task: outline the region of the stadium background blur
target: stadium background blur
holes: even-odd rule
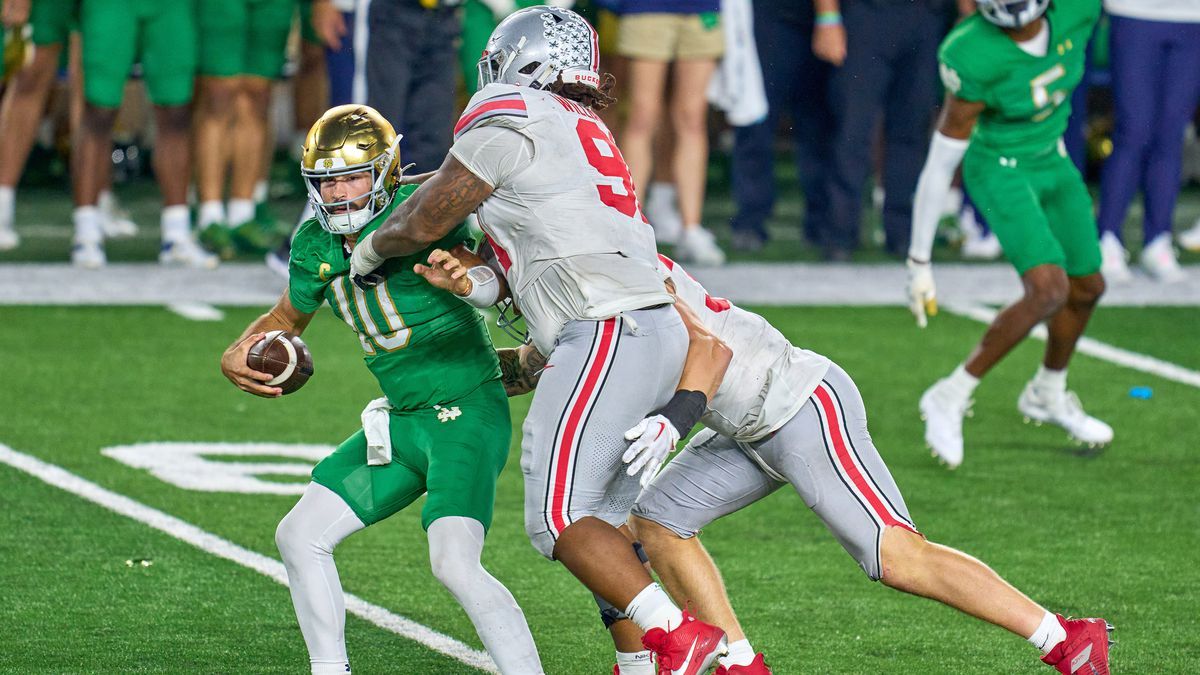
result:
[[[156,133],[138,70],[126,86],[111,154],[114,193],[138,232],[106,240],[109,269],[77,272],[68,267],[72,242],[70,62],[65,56],[15,200],[15,226],[21,245],[0,254],[0,469],[5,537],[0,542],[0,624],[11,628],[0,642],[1,672],[302,672],[305,652],[285,589],[244,567],[271,573],[274,526],[295,500],[313,460],[356,425],[362,404],[378,394],[343,326],[324,311],[306,333],[318,373],[305,390],[280,401],[259,401],[236,392],[219,376],[216,359],[233,334],[270,303],[284,282],[265,270],[266,243],[239,249],[219,267],[172,276],[158,266],[160,194],[150,170]],[[1200,641],[1192,630],[1200,576],[1193,559],[1200,516],[1193,504],[1200,468],[1190,436],[1200,395],[1196,280],[1160,286],[1139,273],[1128,296],[1114,288],[1087,331],[1099,344],[1072,366],[1072,386],[1087,391],[1093,411],[1117,428],[1117,441],[1103,453],[1074,447],[1055,431],[1022,426],[1012,403],[1041,351],[1037,343],[1022,345],[979,393],[967,431],[971,454],[962,468],[950,475],[922,451],[916,396],[979,335],[979,316],[954,311],[919,333],[905,308],[900,261],[885,246],[881,191],[864,184],[862,227],[852,266],[815,264],[831,256],[803,231],[805,209],[787,114],[771,132],[771,167],[779,198],[766,224],[766,242],[735,236],[735,132],[715,108],[706,117],[711,148],[702,221],[729,256],[727,281],[763,262],[780,263],[776,285],[755,295],[756,308],[798,344],[828,354],[853,373],[872,412],[872,431],[923,530],[978,554],[1022,587],[1064,613],[1101,610],[1119,626],[1114,662],[1122,672],[1191,672],[1200,658]],[[742,621],[777,672],[1042,672],[1032,654],[1005,634],[918,599],[897,596],[867,582],[794,494],[782,492],[704,532]],[[472,672],[457,655],[397,636],[419,634],[386,616],[387,609],[479,649],[473,628],[429,572],[415,509],[339,548],[345,588],[386,612],[360,607],[346,626],[351,655],[362,672]],[[486,562],[523,605],[549,673],[608,672],[613,654],[589,598],[565,572],[538,559],[523,532],[517,431],[501,483]],[[325,47],[302,39],[297,15],[281,77],[271,85],[269,154],[254,221],[277,241],[288,235],[306,204],[297,166],[299,138],[336,92],[352,88],[321,73]],[[171,459],[191,448],[215,463],[255,462],[259,491],[190,489],[168,462],[132,464],[112,448],[137,446]],[[1099,41],[1080,125],[1086,175],[1094,192],[1111,145],[1112,100]],[[245,548],[220,558],[170,532],[131,520],[92,488],[125,496]],[[1193,126],[1184,138],[1183,185],[1173,227],[1183,232],[1200,218],[1200,148]],[[949,203],[934,256],[941,263],[964,261],[959,209]],[[894,281],[894,300],[855,299],[854,288],[822,298],[824,277],[866,285]],[[458,72],[437,81],[461,109],[477,48],[464,53]],[[486,25],[515,4],[468,1],[460,11]],[[956,271],[986,279],[1015,277],[1005,264],[972,263]],[[1142,211],[1136,201],[1125,222],[1127,246],[1137,255]],[[607,41],[615,39],[616,18],[580,1]],[[619,140],[629,96],[620,90],[613,130]],[[724,286],[704,276],[711,289],[740,301],[747,287]],[[211,306],[168,302],[172,293],[193,298],[212,292]],[[610,52],[601,66],[626,83],[621,62]],[[528,399],[513,399],[513,418],[522,420]],[[797,301],[790,287],[809,285],[816,290]],[[979,302],[997,305],[1014,284]],[[807,56],[809,43],[776,46]],[[91,482],[82,487],[55,466]],[[1183,251],[1186,270],[1200,254]],[[1124,362],[1107,348],[1134,354]],[[882,165],[876,146],[871,175]],[[957,8],[945,6],[946,28]]]

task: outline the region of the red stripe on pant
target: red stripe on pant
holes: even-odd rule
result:
[[[592,398],[599,383],[615,339],[616,318],[611,318],[602,322],[601,335],[598,345],[587,368],[583,385],[575,402],[568,413],[568,419],[561,437],[557,461],[553,469],[554,481],[551,500],[551,515],[556,537],[568,524],[566,520],[568,486],[567,477],[578,443],[577,432],[592,403]]]
[[[895,526],[916,532],[913,527],[893,515],[873,486],[862,474],[854,462],[843,432],[843,427],[838,408],[825,384],[821,384],[814,392],[822,410],[838,461],[845,473],[849,478],[855,490],[885,526]]]

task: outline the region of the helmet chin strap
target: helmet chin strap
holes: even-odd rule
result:
[[[326,214],[326,220],[331,231],[343,235],[356,233],[368,224],[373,216],[372,210],[368,207],[345,213],[331,214]]]

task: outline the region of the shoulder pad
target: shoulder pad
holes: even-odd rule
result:
[[[456,139],[471,129],[481,126],[495,125],[519,128],[525,125],[529,119],[529,113],[522,88],[513,85],[499,84],[490,84],[482,89],[473,96],[454,128],[454,135]]]

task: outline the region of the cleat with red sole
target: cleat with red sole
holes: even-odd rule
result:
[[[1109,634],[1114,627],[1101,618],[1065,619],[1059,614],[1058,619],[1068,636],[1041,660],[1065,675],[1109,675],[1110,671],[1108,654],[1110,643]]]
[[[643,635],[643,645],[655,655],[658,667],[658,675],[696,675],[706,672],[716,659],[728,652],[726,636],[722,629],[699,620],[684,611],[682,625],[668,631],[659,628],[652,628]]]
[[[771,675],[772,672],[765,663],[765,656],[761,653],[757,653],[755,657],[751,663],[746,665],[735,665],[727,668],[723,664],[717,668],[714,675]]]

